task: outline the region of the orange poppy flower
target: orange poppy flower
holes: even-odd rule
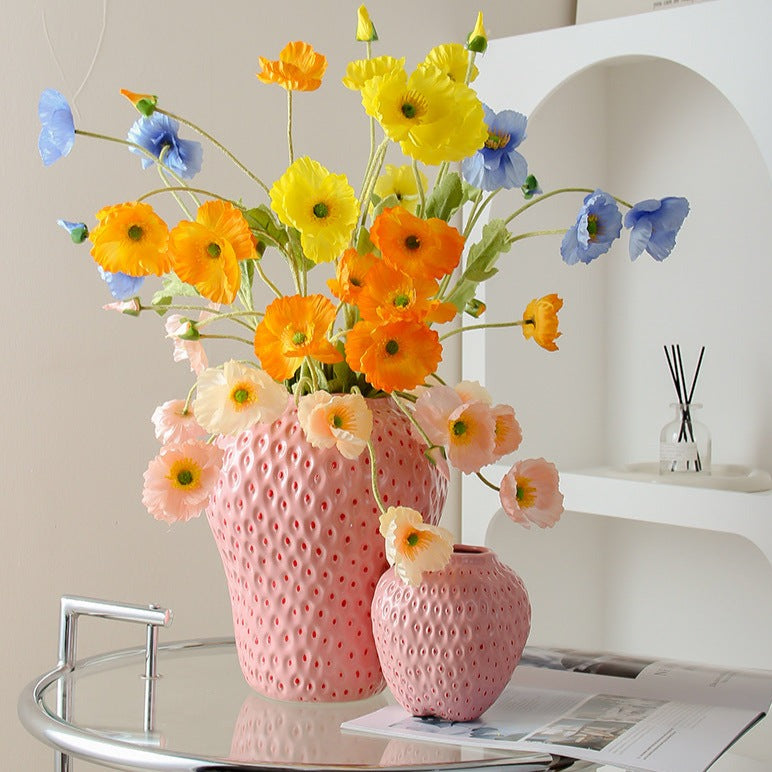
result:
[[[457,308],[451,303],[444,303],[432,298],[437,293],[439,286],[435,280],[410,276],[402,271],[396,269],[381,261],[377,261],[367,275],[367,283],[360,293],[356,302],[363,320],[376,323],[403,320],[431,323],[441,323],[449,321],[456,315]]]
[[[167,226],[148,204],[130,202],[102,208],[97,214],[98,225],[92,230],[89,237],[93,244],[91,255],[104,270],[112,273],[120,272],[137,277],[152,274],[160,276],[169,271],[169,256],[167,252],[169,233]]]
[[[529,303],[524,312],[522,329],[524,337],[528,339],[533,338],[536,343],[547,350],[554,351],[559,348],[553,341],[562,334],[558,331],[558,311],[563,307],[563,300],[553,293],[538,299],[534,299]]]
[[[241,212],[230,203],[220,200],[213,200],[205,203],[199,207],[195,222],[181,221],[169,234],[169,248],[173,270],[181,280],[194,286],[202,296],[216,303],[232,303],[240,286],[240,274],[239,261],[256,257],[251,231]]]
[[[448,274],[459,264],[464,245],[464,239],[458,231],[439,218],[424,220],[410,213],[402,207],[394,207],[385,210],[375,218],[370,231],[371,240],[381,252],[383,258],[388,264],[413,276],[434,279],[438,279]]]
[[[335,317],[335,309],[330,300],[319,294],[307,296],[294,295],[275,299],[265,310],[265,315],[255,330],[254,348],[264,370],[276,380],[281,381],[291,378],[300,366],[305,357],[311,357],[321,362],[330,364],[342,361],[344,357],[326,337]]]
[[[318,89],[327,66],[327,60],[325,56],[316,52],[310,44],[301,41],[289,42],[279,54],[279,59],[273,61],[260,57],[259,61],[262,71],[257,74],[258,79],[265,83],[276,83],[288,90],[311,91]]]
[[[337,264],[336,277],[327,281],[328,286],[333,294],[342,301],[351,304],[356,304],[359,296],[366,284],[366,276],[377,259],[371,252],[363,255],[353,248],[348,248],[344,252]]]
[[[442,357],[442,349],[437,332],[416,321],[399,321],[378,325],[361,320],[349,331],[346,343],[346,361],[353,370],[364,373],[367,379],[373,387],[388,392],[411,389],[423,383],[426,377],[436,369]]]

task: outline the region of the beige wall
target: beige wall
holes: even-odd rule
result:
[[[118,92],[121,87],[160,94],[166,105],[207,127],[269,182],[284,169],[284,92],[259,84],[254,77],[258,54],[273,57],[287,40],[305,38],[330,57],[328,81],[321,91],[296,98],[296,148],[358,181],[366,153],[366,126],[355,96],[336,84],[348,60],[362,55],[352,38],[355,3],[227,1],[216,5],[189,0],[123,3],[80,0],[68,3],[5,0],[2,32],[3,123],[0,156],[4,280],[2,397],[4,438],[0,471],[5,498],[0,563],[5,628],[0,651],[6,674],[0,702],[0,745],[4,768],[25,772],[49,768],[51,753],[28,737],[16,720],[16,697],[29,679],[54,665],[59,595],[80,594],[140,603],[157,602],[175,609],[176,620],[165,640],[229,634],[229,605],[218,559],[204,519],[172,530],[148,517],[139,502],[142,473],[156,447],[148,417],[159,402],[185,393],[191,381],[185,366],[172,362],[159,319],[118,317],[100,310],[108,299],[85,249],[72,246],[56,224],[58,218],[89,221],[100,206],[142,194],[158,181],[122,149],[79,137],[71,155],[45,171],[38,157],[36,103],[42,88],[55,87],[71,99],[78,128],[122,136],[135,117]],[[375,0],[368,4],[382,40],[377,51],[405,55],[412,65],[434,44],[463,38],[481,7],[492,35],[499,36],[570,24],[576,4],[566,0],[485,0],[477,4],[454,0]],[[80,653],[139,644],[140,630],[84,620]],[[209,150],[200,182],[231,195],[259,201],[248,181]],[[448,513],[451,524],[458,521],[455,502]],[[446,367],[453,373],[458,359],[451,355]],[[527,73],[505,73],[505,77],[527,77]]]

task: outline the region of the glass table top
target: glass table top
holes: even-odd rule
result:
[[[55,671],[32,684],[20,699],[20,714],[29,732],[59,751],[124,769],[184,770],[267,769],[472,769],[481,768],[529,770],[544,769],[551,763],[549,757],[363,735],[341,731],[341,723],[391,703],[389,692],[365,700],[333,704],[277,702],[254,692],[243,680],[232,640],[192,641],[159,647],[157,680],[144,679],[144,649],[116,652],[78,662],[75,670],[65,673]],[[571,770],[596,768],[582,763],[572,765]]]

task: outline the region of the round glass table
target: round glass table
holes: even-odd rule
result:
[[[246,684],[241,674],[232,638],[171,643],[157,648],[157,678],[145,677],[146,650],[142,648],[114,652],[80,661],[74,669],[61,667],[33,681],[19,697],[19,716],[32,735],[56,749],[59,769],[70,770],[73,756],[119,769],[186,770],[391,770],[488,769],[537,770],[563,768],[571,762],[533,754],[523,754],[342,732],[340,724],[390,703],[388,692],[366,700],[331,704],[278,702],[259,695]],[[583,763],[572,765],[571,770],[595,768]]]

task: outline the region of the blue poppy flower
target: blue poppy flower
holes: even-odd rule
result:
[[[483,147],[472,156],[463,160],[461,165],[462,175],[469,184],[486,191],[491,191],[501,188],[509,189],[521,187],[525,183],[528,173],[526,160],[516,149],[526,137],[527,118],[523,114],[510,110],[505,110],[497,114],[484,104],[484,117],[488,130],[488,138]]]
[[[79,222],[72,222],[60,219],[56,223],[66,230],[69,234],[73,243],[78,244],[82,243],[88,238],[88,229],[85,223]]]
[[[163,114],[156,112],[150,116],[139,118],[128,131],[128,140],[140,146],[158,159],[165,149],[162,162],[182,178],[190,179],[200,171],[202,162],[202,147],[199,142],[179,139],[178,134],[179,126],[178,122]],[[143,155],[141,167],[146,168],[153,164],[152,160]],[[142,154],[139,149],[131,147],[132,152]]]
[[[563,261],[570,265],[580,262],[588,264],[594,259],[608,251],[613,241],[620,236],[622,224],[622,216],[613,197],[599,189],[586,196],[577,218],[576,224],[569,229],[564,236],[560,249]]]
[[[112,296],[117,300],[126,300],[136,295],[144,280],[145,276],[136,277],[120,272],[112,273],[104,270],[101,266],[97,266],[101,278],[105,281]]]
[[[53,164],[56,160],[69,154],[73,146],[75,137],[75,128],[71,110],[64,96],[58,91],[51,89],[45,89],[41,95],[38,108],[41,125],[41,129],[38,141],[39,152],[45,166]]]
[[[674,248],[676,236],[689,212],[689,204],[687,199],[682,197],[667,197],[660,200],[650,199],[638,203],[626,213],[624,226],[631,229],[629,247],[630,260],[635,260],[645,250],[657,261],[663,261]]]

